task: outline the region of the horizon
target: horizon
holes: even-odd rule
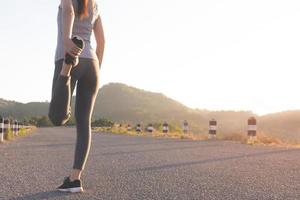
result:
[[[258,0],[250,2],[242,2],[235,0],[223,1],[167,0],[163,2],[156,0],[149,2],[145,0],[111,1],[98,1],[105,33],[106,45],[100,80],[101,87],[106,84],[113,82],[121,83],[144,90],[163,94],[193,109],[245,111],[251,111],[260,115],[300,109],[300,94],[298,88],[300,81],[298,77],[300,62],[298,58],[300,54],[300,26],[295,26],[300,20],[300,2],[295,0],[284,1]],[[52,79],[54,67],[54,53],[56,45],[56,18],[58,1],[25,1],[12,0],[4,2],[3,23],[0,40],[2,47],[0,51],[2,58],[0,83],[2,88],[0,98],[21,102],[44,102],[50,100]],[[35,12],[28,13],[29,5]]]
[[[146,91],[144,92],[149,92],[151,93],[164,95],[165,97],[169,98],[174,101],[176,101],[184,106],[185,106],[190,109],[197,110],[205,110],[211,112],[247,112],[251,112],[255,115],[259,116],[259,117],[267,115],[280,113],[285,112],[295,111],[300,110],[300,109],[288,110],[284,110],[276,112],[268,113],[261,114],[253,112],[252,110],[223,110],[225,109],[217,110],[212,110],[204,108],[193,108],[168,96],[163,93],[153,91],[149,91],[141,88],[137,88],[133,86],[128,85],[123,83],[117,82],[112,82],[101,86],[102,87],[98,89],[100,90],[101,88],[110,84],[119,84],[124,85],[128,87],[132,87],[136,89]],[[49,101],[48,100],[42,101],[35,101],[23,102],[17,101],[10,99],[5,99],[1,97],[0,98],[1,99],[8,101],[12,101],[18,103],[26,104],[31,103],[49,103]],[[73,94],[73,98],[75,96],[77,96]]]

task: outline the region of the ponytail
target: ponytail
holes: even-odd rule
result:
[[[77,0],[78,6],[78,13],[79,17],[81,20],[89,16],[88,7],[89,0]]]

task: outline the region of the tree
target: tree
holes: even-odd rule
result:
[[[47,116],[41,116],[43,117],[39,117],[37,120],[36,125],[39,127],[47,127],[52,126],[52,124]]]

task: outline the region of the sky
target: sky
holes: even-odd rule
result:
[[[118,82],[146,90],[162,93],[192,108],[215,110],[251,110],[259,115],[287,110],[300,109],[300,12],[300,0],[254,0],[250,1],[230,0],[98,0],[105,33],[106,46],[100,80],[101,86],[111,82]],[[0,21],[1,25],[0,32],[0,98],[18,101],[25,103],[33,101],[50,101],[52,81],[54,69],[54,55],[56,44],[57,28],[56,19],[59,0],[10,0],[1,2],[2,11]]]

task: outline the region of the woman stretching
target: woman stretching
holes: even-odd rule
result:
[[[65,177],[63,183],[57,189],[64,192],[82,192],[83,188],[80,178],[85,166],[89,152],[91,143],[91,118],[95,101],[99,87],[99,71],[102,61],[104,49],[104,37],[101,19],[99,13],[97,3],[93,0],[61,0],[58,13],[58,33],[57,46],[55,56],[55,67],[52,88],[52,97],[49,109],[49,117],[53,124],[57,126],[64,125],[69,119],[71,115],[71,101],[74,88],[77,82],[75,113],[77,136],[74,160],[73,167],[69,176]],[[96,51],[93,50],[90,43],[93,31],[97,44]]]

